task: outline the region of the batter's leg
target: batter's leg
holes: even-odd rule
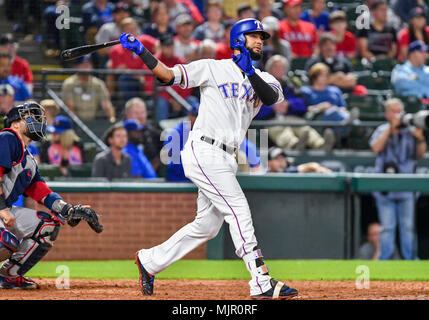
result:
[[[203,193],[199,190],[197,202],[197,214],[195,220],[181,228],[166,241],[159,245],[149,249],[143,249],[138,252],[138,257],[141,263],[144,267],[151,275],[155,275],[163,270],[173,263],[177,261],[198,246],[215,237],[219,231],[223,223],[223,216]]]

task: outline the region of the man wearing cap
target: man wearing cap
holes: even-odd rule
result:
[[[12,63],[12,58],[9,53],[0,52],[0,84],[8,84],[12,86],[15,92],[14,98],[16,102],[22,102],[31,98],[31,94],[28,89],[24,81],[17,77],[10,74]]]
[[[318,173],[331,173],[332,171],[328,168],[321,166],[319,163],[313,162],[306,163],[296,166],[293,165],[294,159],[287,156],[285,152],[281,149],[277,147],[271,147],[268,152],[268,172],[273,173],[307,173],[311,172]]]
[[[305,68],[308,72],[312,66],[319,62],[326,64],[330,70],[330,74],[328,84],[339,87],[343,90],[352,90],[356,85],[356,77],[353,73],[353,69],[351,63],[347,58],[337,55],[336,46],[337,45],[335,36],[332,34],[327,32],[322,34],[319,41],[319,49],[320,53],[319,56],[309,59],[306,64]]]
[[[11,33],[7,33],[0,36],[0,52],[8,53],[12,58],[12,64],[10,72],[10,75],[15,76],[23,80],[27,87],[29,92],[32,93],[33,89],[33,74],[31,70],[30,66],[27,60],[18,56],[17,55],[18,43],[14,39],[13,35]]]
[[[396,94],[407,96],[416,96],[420,98],[429,98],[429,67],[425,65],[425,62],[428,57],[428,51],[429,47],[420,41],[414,41],[409,45],[408,54],[408,59],[404,64],[396,65],[392,72],[391,79]]]
[[[96,43],[102,43],[110,41],[117,39],[120,35],[121,31],[120,27],[120,23],[126,18],[130,17],[130,9],[128,5],[123,2],[118,2],[115,6],[112,12],[113,18],[113,22],[108,22],[102,25],[98,31],[95,37]],[[108,48],[97,51],[101,54],[108,54]]]
[[[123,126],[117,124],[110,127],[106,132],[104,140],[109,147],[109,149],[97,154],[94,160],[92,168],[92,177],[105,177],[109,180],[116,178],[129,178],[131,175],[131,160],[129,156],[122,151],[128,142],[127,132]]]
[[[316,28],[313,24],[306,21],[301,20],[300,17],[302,10],[302,5],[301,7],[302,0],[283,0],[285,14],[287,18],[280,21],[278,34],[280,38],[287,40],[291,45],[293,56],[306,58],[312,56],[317,48],[318,39],[317,35]]]
[[[182,59],[186,60],[186,64],[192,61],[196,58],[196,51],[200,42],[199,40],[192,38],[193,30],[194,30],[193,21],[191,16],[187,14],[180,14],[175,20],[175,27],[177,35],[174,38],[174,52],[176,56]]]
[[[356,57],[356,39],[354,35],[349,31],[347,29],[348,26],[345,11],[338,10],[331,13],[329,17],[329,24],[331,29],[331,33],[335,36],[336,42],[336,48],[338,54],[350,59]]]
[[[90,74],[77,73],[77,74],[71,76],[63,82],[61,94],[64,101],[68,108],[83,120],[90,120],[94,119],[98,116],[107,117],[111,122],[115,122],[115,111],[111,103],[109,95],[105,83],[101,80]],[[74,68],[81,70],[92,70],[92,64],[90,61],[90,56],[84,56],[73,61],[74,63]],[[98,112],[100,107],[104,110],[104,115],[102,115]]]
[[[125,153],[131,158],[131,177],[139,177],[147,179],[158,178],[150,162],[145,155],[141,147],[142,141],[140,132],[143,128],[136,119],[129,119],[124,121],[124,127],[128,134],[128,142],[123,151]]]

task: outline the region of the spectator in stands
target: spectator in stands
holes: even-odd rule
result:
[[[121,29],[120,25],[122,21],[130,16],[130,8],[127,3],[122,2],[118,2],[115,6],[112,12],[113,20],[112,22],[108,22],[103,24],[98,31],[95,37],[96,43],[102,43],[112,41],[118,39],[121,33]],[[109,47],[104,49],[98,50],[98,54],[107,55],[109,51]]]
[[[267,120],[272,119],[279,119],[292,122],[305,122],[303,118],[307,110],[303,98],[296,85],[291,79],[286,76],[288,67],[288,62],[285,57],[279,55],[275,55],[268,60],[266,66],[266,70],[276,78],[281,84],[285,98],[284,102],[270,106],[263,105],[255,118]],[[325,129],[323,138],[314,128],[304,125],[302,126],[273,126],[268,129],[269,136],[274,143],[279,147],[289,149],[293,149],[301,151],[307,147],[313,149],[319,149],[323,148],[326,151],[331,151],[335,143],[335,137],[332,129]]]
[[[113,16],[114,4],[106,0],[92,0],[83,5],[82,10],[82,15],[84,31],[87,43],[94,43],[96,33],[97,33],[99,28],[104,24],[113,21]]]
[[[274,7],[273,4],[274,1],[270,0],[258,0],[256,1],[257,5],[255,9],[254,8],[255,17],[260,21],[269,16],[273,16],[280,20],[284,18],[284,15],[282,11]]]
[[[264,66],[267,60],[274,55],[278,54],[284,56],[288,60],[290,60],[292,56],[291,51],[291,47],[290,43],[286,40],[280,39],[278,35],[279,25],[279,20],[273,16],[269,16],[264,18],[261,22],[263,26],[264,30],[270,34],[270,38],[264,41],[264,45],[263,56],[260,61],[260,65],[264,70]]]
[[[313,24],[299,19],[302,11],[302,0],[284,0],[284,11],[287,18],[280,21],[279,30],[279,37],[286,40],[291,44],[293,57],[302,57],[307,58],[317,53],[317,46],[318,40],[316,28]]]
[[[214,1],[209,1],[207,4],[206,14],[207,18],[207,21],[197,27],[194,32],[193,37],[194,38],[201,41],[205,39],[210,39],[216,42],[220,42],[223,40],[224,30],[225,29],[222,23],[223,13],[222,7],[220,2]]]
[[[408,59],[405,63],[396,65],[393,70],[391,76],[391,81],[394,87],[394,93],[405,96],[416,96],[420,98],[429,98],[429,67],[424,64],[428,56],[429,45],[428,47],[421,41],[418,40],[411,43],[408,50]]]
[[[400,99],[388,99],[385,104],[385,117],[388,122],[377,127],[370,139],[369,143],[373,152],[377,153],[375,168],[375,173],[390,173],[411,174],[415,172],[416,160],[422,158],[427,148],[422,128],[412,128],[401,126],[401,116],[404,111],[404,106]],[[411,192],[374,192],[373,195],[376,201],[378,212],[379,220],[382,226],[382,230],[380,240],[380,246],[381,250],[379,259],[382,260],[390,259],[394,252],[395,244],[396,226],[399,225],[400,244],[402,257],[407,260],[411,260],[416,258],[416,237],[414,229],[415,201],[415,194]]]
[[[306,10],[301,14],[300,18],[305,21],[312,23],[316,28],[319,33],[323,33],[330,30],[329,23],[329,12],[325,11],[325,4],[326,6],[325,0],[311,0],[311,8]]]
[[[142,145],[145,155],[151,163],[154,170],[158,170],[160,163],[160,155],[159,155],[162,145],[160,138],[161,132],[158,128],[151,124],[147,120],[147,108],[145,102],[141,98],[135,97],[126,102],[125,107],[125,120],[131,119],[135,119],[144,128],[140,131],[142,136]]]
[[[367,241],[360,246],[356,259],[363,260],[378,260],[380,253],[380,237],[382,230],[382,226],[377,222],[373,222],[368,225],[366,239]],[[400,259],[400,256],[395,245],[395,250],[393,255],[392,260],[396,260]]]
[[[54,120],[52,125],[47,127],[47,131],[52,134],[50,140],[41,148],[48,151],[45,155],[41,154],[43,162],[48,162],[49,164],[58,165],[63,176],[68,176],[68,166],[72,166],[81,165],[83,162],[83,147],[79,137],[78,137],[73,129],[71,120],[65,116],[59,115]]]
[[[18,77],[24,81],[30,94],[32,93],[33,89],[33,74],[31,70],[30,66],[27,60],[18,56],[17,53],[18,48],[18,44],[11,33],[7,33],[0,36],[0,52],[8,53],[12,58],[12,64],[10,72],[10,75]]]
[[[235,22],[235,20],[231,19],[229,19],[224,22],[224,28],[225,28],[223,41],[216,43],[216,49],[215,58],[216,60],[225,59],[229,59],[232,57],[233,51],[230,47],[230,33],[231,29]]]
[[[209,39],[204,39],[206,40],[201,41],[198,48],[198,59],[214,59],[216,56],[216,44],[213,40]]]
[[[144,29],[143,33],[151,36],[158,39],[163,36],[168,35],[173,36],[175,32],[173,28],[170,24],[170,19],[167,6],[164,2],[160,2],[157,7],[152,14],[153,19],[154,23],[150,24]]]
[[[12,59],[9,53],[0,52],[0,84],[10,84],[13,88],[15,92],[14,99],[16,103],[22,102],[31,98],[31,94],[28,89],[24,81],[17,77],[10,74],[12,63]]]
[[[14,106],[14,98],[15,92],[13,88],[10,84],[1,84],[0,87],[0,114],[6,115]]]
[[[354,111],[352,114],[352,118],[347,108],[346,104],[341,91],[338,87],[329,85],[330,71],[328,66],[323,63],[316,63],[309,70],[308,74],[310,86],[305,86],[301,88],[307,107],[308,111],[316,114],[320,114],[323,121],[337,121],[344,124],[354,121],[358,116]],[[339,137],[340,138],[345,138],[349,133],[349,128],[335,128],[334,130]]]
[[[319,43],[319,50],[320,52],[319,56],[309,59],[306,64],[305,68],[308,72],[311,67],[317,63],[324,63],[330,68],[330,75],[328,80],[328,84],[334,86],[341,88],[342,89],[351,91],[356,86],[357,82],[356,76],[354,75],[352,66],[349,60],[342,56],[338,56],[336,48],[336,39],[334,35],[330,33],[325,33],[321,35]]]
[[[363,28],[357,31],[358,45],[358,51],[360,56],[369,60],[384,58],[395,58],[397,54],[396,31],[395,29],[387,24],[387,12],[388,6],[386,0],[375,0],[371,5],[370,9],[371,11],[372,21],[369,29]]]
[[[176,56],[184,60],[188,63],[196,59],[198,46],[200,41],[192,38],[193,30],[194,30],[192,17],[187,14],[182,14],[177,17],[175,21],[175,26],[177,35],[174,38],[174,52]]]
[[[92,165],[92,177],[106,177],[108,180],[124,178],[129,178],[131,175],[131,160],[129,156],[122,151],[128,143],[128,139],[127,132],[123,126],[117,124],[110,127],[105,134],[104,141],[110,148],[97,154]]]
[[[157,107],[157,121],[163,120],[169,118],[173,118],[178,117],[183,115],[183,109],[181,105],[169,94],[165,91],[158,94]],[[185,60],[178,57],[174,54],[174,42],[173,37],[169,36],[162,37],[160,41],[161,46],[160,53],[155,55],[155,57],[169,67],[173,67],[177,64],[183,64],[187,62]],[[181,97],[185,99],[192,93],[192,89],[180,89],[177,85],[171,88],[176,91]]]
[[[157,178],[156,173],[151,165],[150,161],[148,160],[140,146],[142,143],[142,137],[140,132],[143,128],[136,119],[129,119],[124,121],[124,126],[128,134],[128,142],[123,151],[125,153],[131,158],[131,177],[138,177],[150,179]]]
[[[307,173],[311,172],[318,173],[329,173],[333,172],[329,169],[320,165],[319,163],[313,162],[305,163],[297,166],[293,165],[294,159],[287,156],[285,152],[281,149],[277,147],[271,147],[268,152],[268,172],[273,173]]]
[[[411,43],[417,40],[423,41],[426,45],[429,45],[429,26],[426,25],[426,16],[424,10],[420,7],[416,7],[411,11],[410,16],[408,27],[402,29],[398,34],[398,60],[403,61],[407,59],[408,53],[408,48]]]
[[[338,54],[350,59],[356,57],[356,39],[353,33],[347,30],[347,21],[345,12],[340,10],[332,12],[329,17],[329,21],[331,32],[335,37],[336,41],[336,49]]]
[[[46,125],[48,126],[52,125],[55,117],[60,113],[60,109],[57,103],[52,99],[45,99],[40,102],[40,105],[45,109],[46,121]]]
[[[251,6],[246,2],[242,2],[244,3],[240,3],[237,7],[237,19],[240,20],[250,18],[255,18],[255,15],[253,10]]]
[[[91,74],[77,73],[66,79],[63,83],[61,92],[62,98],[69,109],[83,120],[92,120],[99,116],[102,117],[106,117],[111,123],[115,122],[115,110],[112,105],[110,99],[105,83]],[[78,59],[74,60],[74,68],[81,70],[92,70],[92,64],[89,56],[85,56]],[[104,110],[104,115],[98,113],[100,107]]]
[[[413,8],[420,6],[424,11],[427,20],[429,17],[429,10],[424,0],[391,0],[390,2],[390,6],[393,10],[394,13],[401,19],[403,23],[405,23],[409,22]]]
[[[123,103],[131,98],[141,94],[142,86],[146,92],[152,90],[152,85],[146,81],[144,76],[122,74],[115,81],[116,77],[112,75],[106,75],[106,83],[111,96],[115,96],[116,88],[118,92],[117,94]],[[110,59],[107,65],[109,69],[149,70],[139,56],[129,50],[125,49],[119,44],[110,49],[109,54]],[[155,53],[159,50],[159,42],[157,39],[145,34],[143,34],[137,37],[150,52]],[[121,32],[137,35],[139,33],[136,21],[132,18],[126,18],[121,23]]]
[[[167,5],[170,18],[170,22],[174,22],[177,16],[181,14],[186,13],[191,15],[196,24],[200,24],[204,23],[204,19],[199,10],[192,0],[163,0],[163,2]]]

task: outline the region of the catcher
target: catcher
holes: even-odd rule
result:
[[[5,128],[0,133],[0,262],[5,261],[0,268],[0,288],[7,289],[38,289],[39,285],[31,279],[23,276],[48,253],[57,237],[61,226],[66,222],[71,226],[75,226],[84,219],[95,232],[100,233],[103,229],[98,220],[97,214],[88,206],[76,205],[74,206],[63,201],[61,196],[51,190],[40,175],[36,161],[27,149],[31,141],[39,141],[45,136],[46,119],[43,107],[36,103],[28,103],[12,108],[5,118]],[[21,194],[29,196],[49,209],[50,213],[11,206]]]

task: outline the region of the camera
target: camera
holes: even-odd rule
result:
[[[429,110],[423,110],[416,113],[407,113],[402,115],[401,119],[401,123],[400,127],[407,127],[414,126],[418,128],[420,128],[424,130],[429,129]]]

